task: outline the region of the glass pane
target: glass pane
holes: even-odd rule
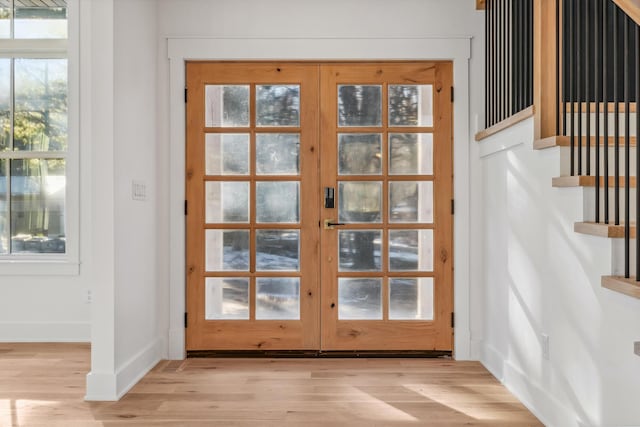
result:
[[[207,85],[205,89],[205,123],[206,127],[249,127],[249,85]]]
[[[434,304],[434,291],[433,293],[434,282],[433,278],[393,278],[389,280],[389,319],[394,320],[433,320]]]
[[[10,133],[10,107],[11,99],[10,95],[11,75],[11,59],[0,58],[0,152],[11,148]]]
[[[339,230],[339,271],[381,271],[381,244],[382,234],[381,230]]]
[[[257,270],[264,271],[299,271],[299,230],[256,230],[256,258]]]
[[[338,318],[341,320],[382,320],[382,280],[377,278],[369,278],[355,279],[339,278],[338,301]]]
[[[65,200],[66,186],[65,159],[46,160],[42,159],[11,160],[11,251],[17,253],[65,253],[66,242],[65,235]]]
[[[206,223],[244,223],[249,222],[249,182],[214,182],[208,181],[206,184]]]
[[[10,4],[9,0],[0,1],[0,38],[10,38]]]
[[[389,230],[389,269],[392,271],[433,271],[433,230]]]
[[[433,223],[433,181],[423,181],[419,182],[411,181],[389,183],[390,213],[390,222],[419,223]]]
[[[206,271],[249,271],[249,230],[212,230],[210,229],[206,231],[205,239],[206,265]]]
[[[389,174],[394,175],[433,175],[433,134],[429,133],[421,133],[417,134],[405,133],[389,134]]]
[[[256,293],[256,320],[300,320],[300,282],[299,278],[258,278],[256,281],[257,286]]]
[[[16,0],[15,5],[14,37],[22,39],[38,39],[67,38],[67,15],[66,0],[54,2],[46,2],[49,4],[54,3],[57,5],[47,6],[41,1],[36,2],[32,1]]]
[[[289,126],[298,127],[300,124],[300,85],[257,85],[256,92],[257,126]]]
[[[377,223],[381,222],[381,200],[382,186],[381,182],[339,182],[339,218],[340,222],[356,223]]]
[[[297,175],[299,172],[299,158],[300,138],[300,134],[256,134],[256,168],[258,174],[267,175]]]
[[[281,182],[256,182],[256,220],[260,223],[295,223],[299,222],[299,182]]]
[[[67,59],[15,59],[15,108],[14,131],[14,150],[43,151],[65,151],[67,147]]]
[[[346,127],[353,126],[357,127],[368,126],[381,126],[382,96],[382,87],[370,85],[340,85],[338,88],[338,122],[340,127]]]
[[[382,134],[339,134],[339,162],[339,175],[380,175],[382,170],[381,165],[382,160],[381,149]]]
[[[433,89],[432,85],[389,85],[389,126],[433,126]]]
[[[249,134],[207,134],[205,142],[206,162],[206,175],[249,175]]]
[[[7,254],[9,251],[9,220],[7,186],[8,160],[0,160],[0,254]]]
[[[249,320],[249,278],[206,278],[206,293],[205,297],[206,311],[205,316],[206,320],[231,319],[244,320]]]

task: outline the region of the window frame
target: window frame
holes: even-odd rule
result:
[[[78,275],[80,263],[79,247],[80,243],[80,167],[79,160],[80,156],[79,139],[80,132],[79,118],[80,114],[79,95],[80,86],[79,69],[79,0],[67,0],[67,20],[68,30],[67,39],[24,39],[0,38],[0,59],[67,59],[67,87],[68,143],[66,152],[16,152],[12,151],[0,152],[0,160],[27,158],[66,158],[65,231],[66,241],[65,254],[45,253],[24,253],[0,255],[0,275],[28,275],[32,276],[47,275]]]

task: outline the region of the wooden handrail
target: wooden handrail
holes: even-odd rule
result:
[[[557,42],[558,33],[555,28],[556,22],[556,3],[561,0],[536,0],[534,4],[534,91],[535,119],[534,128],[535,140],[557,135],[556,122],[557,101],[556,96],[560,82],[556,80],[556,69],[558,65]]]
[[[638,24],[640,25],[640,0],[613,0],[622,10]]]

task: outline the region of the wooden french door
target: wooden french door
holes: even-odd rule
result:
[[[188,62],[187,67],[187,158],[186,162],[187,224],[187,350],[452,350],[452,111],[451,100],[452,64],[445,62],[349,64]]]
[[[450,63],[394,63],[388,64],[323,65],[321,75],[321,130],[322,152],[321,185],[338,195],[333,208],[324,207],[322,217],[331,220],[324,228],[321,239],[322,317],[322,349],[330,350],[452,350],[451,314],[452,310],[452,106],[451,102],[452,70]]]

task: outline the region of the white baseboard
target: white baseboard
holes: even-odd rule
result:
[[[180,329],[169,329],[169,339],[168,356],[169,360],[181,360],[185,359],[186,355],[185,348],[185,332],[184,328]]]
[[[90,331],[91,329],[90,322],[0,322],[0,342],[90,342],[91,336]]]
[[[473,339],[473,337],[470,341],[470,359],[473,360],[478,361],[482,359],[482,353],[483,349],[484,341],[480,339]]]
[[[165,346],[165,340],[162,338],[157,338],[153,342],[146,347],[119,367],[115,373],[96,373],[90,372],[87,376],[87,388],[85,400],[90,401],[117,401],[123,396],[153,368],[162,358]]]
[[[584,425],[575,414],[563,405],[546,390],[542,389],[539,385],[532,381],[529,376],[511,363],[493,346],[485,344],[483,350],[481,362],[505,387],[547,427],[579,427]]]
[[[485,343],[482,348],[480,361],[491,374],[495,377],[501,382],[503,382],[504,376],[504,361],[506,358],[494,347],[490,345]]]

